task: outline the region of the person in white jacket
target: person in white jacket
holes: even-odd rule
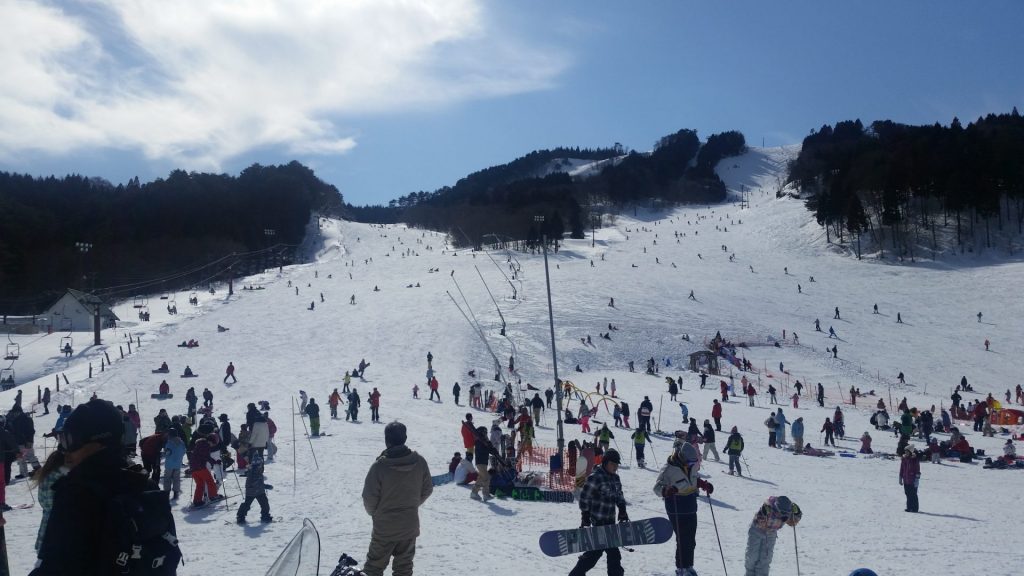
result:
[[[691,443],[680,441],[657,478],[654,488],[654,493],[664,499],[666,512],[673,527],[676,539],[676,551],[675,556],[676,576],[696,576],[693,566],[697,523],[697,489],[704,489],[709,496],[715,488],[712,484],[699,478],[698,473],[701,460],[697,450]]]

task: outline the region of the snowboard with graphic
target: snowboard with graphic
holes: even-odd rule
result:
[[[542,552],[549,556],[559,556],[579,553],[595,550],[628,546],[665,543],[673,536],[672,524],[665,518],[656,517],[647,519],[599,526],[593,526],[545,532],[540,536],[539,543]]]

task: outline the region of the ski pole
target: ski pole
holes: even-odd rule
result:
[[[651,455],[654,459],[657,464],[658,460],[655,453],[654,454],[653,444],[653,440],[652,440],[647,443],[650,447],[651,451]]]
[[[794,545],[796,561],[797,572],[797,576],[800,576],[799,557],[798,546],[797,542],[796,529],[795,525],[792,525],[793,530],[794,534]]]
[[[634,448],[633,450],[633,444],[631,443],[630,462],[629,461],[630,468],[632,465]]]
[[[714,507],[711,499],[710,494],[706,494],[708,503],[711,510],[714,528],[716,533],[716,537],[720,549],[720,553],[723,565],[723,569],[725,576],[728,576],[726,565],[724,558],[724,552],[721,543],[718,529],[717,524],[714,513]]]
[[[743,461],[744,466],[746,467],[748,472],[748,477],[753,478],[751,470],[749,464],[745,458],[745,456],[741,454],[741,458]]]

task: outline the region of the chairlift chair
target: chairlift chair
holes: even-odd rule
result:
[[[160,297],[161,300],[168,300],[170,297],[171,296],[167,293],[163,293]]]
[[[0,369],[0,389],[5,390],[10,390],[16,386],[15,376],[15,372],[13,368],[13,360],[11,365],[6,368]]]
[[[60,341],[59,348],[60,352],[64,353],[66,347],[71,347],[73,351],[73,340],[72,336],[68,335],[62,337]]]
[[[17,360],[20,355],[20,345],[14,342],[11,338],[10,333],[7,334],[9,342],[6,346],[5,356],[4,359],[7,360]]]
[[[134,298],[133,305],[134,308],[141,308],[147,304],[147,300],[144,296],[140,295],[136,295]]]

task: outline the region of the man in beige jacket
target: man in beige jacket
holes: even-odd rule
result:
[[[362,495],[365,509],[373,520],[372,538],[363,569],[367,576],[382,576],[393,555],[393,576],[411,576],[413,572],[413,560],[415,552],[415,543],[419,533],[418,509],[431,494],[433,489],[430,472],[424,457],[406,447],[406,426],[396,421],[385,426],[385,439],[386,449],[371,466],[366,477]]]

